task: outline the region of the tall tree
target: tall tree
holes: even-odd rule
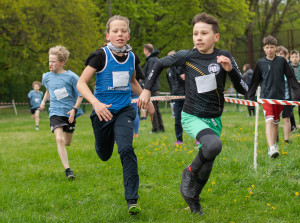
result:
[[[259,35],[260,58],[264,55],[263,49],[263,45],[262,41],[264,37],[270,34],[276,37],[284,24],[288,22],[289,23],[293,23],[293,19],[292,21],[291,18],[299,18],[299,0],[249,0],[249,10],[256,14],[254,18],[247,26],[246,31],[246,43],[248,47],[248,60],[253,67],[255,58],[254,51],[255,44],[253,42],[253,36],[257,31]]]
[[[131,38],[130,42],[139,55],[143,56],[143,45],[149,42],[161,50],[161,55],[165,55],[170,50],[176,50],[191,48],[193,47],[192,37],[192,20],[195,15],[202,12],[206,12],[215,16],[219,19],[221,30],[221,40],[219,46],[228,49],[233,45],[232,39],[243,34],[246,25],[249,21],[250,14],[248,10],[248,3],[243,0],[217,0],[213,2],[208,0],[130,0],[126,1],[120,0],[112,1],[112,14],[120,14],[128,17],[131,21]],[[97,0],[102,3],[101,7],[105,7],[106,1]],[[236,21],[234,24],[232,21]]]
[[[0,5],[0,70],[1,74],[0,79],[0,101],[9,100],[10,95],[20,100],[24,100],[33,80],[41,80],[41,74],[48,71],[48,51],[51,46],[60,45],[65,45],[70,51],[70,58],[65,69],[71,69],[79,75],[84,66],[84,60],[88,54],[97,44],[100,35],[98,29],[102,29],[97,20],[96,15],[102,12],[95,6],[91,0],[77,0],[69,1],[59,0],[45,1],[35,0],[29,1],[17,0],[13,1],[7,0],[1,0]]]

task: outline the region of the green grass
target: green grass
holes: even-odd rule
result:
[[[201,195],[201,203],[205,212],[203,216],[193,215],[184,209],[186,205],[179,192],[182,170],[193,160],[197,153],[193,140],[184,133],[184,145],[177,147],[173,145],[176,140],[174,130],[174,119],[170,118],[170,109],[165,110],[162,103],[161,108],[166,131],[164,134],[148,134],[151,130],[151,124],[148,120],[140,122],[140,128],[139,137],[134,140],[134,147],[138,160],[140,180],[139,194],[140,198],[139,203],[143,211],[139,216],[130,216],[127,212],[127,206],[125,201],[122,174],[122,168],[116,146],[113,155],[109,161],[103,163],[95,153],[93,133],[89,117],[90,110],[83,116],[78,118],[72,144],[68,149],[69,161],[77,180],[70,182],[66,180],[63,167],[58,155],[54,135],[50,132],[48,116],[46,112],[41,113],[40,131],[34,131],[34,123],[26,107],[18,107],[19,116],[15,116],[13,110],[7,109],[0,109],[0,183],[1,187],[0,196],[0,222],[188,222],[287,222],[300,222],[300,206],[299,197],[295,194],[300,193],[300,176],[299,172],[300,158],[299,152],[300,138],[299,132],[291,134],[291,145],[283,145],[283,130],[280,126],[280,143],[281,153],[278,159],[269,159],[267,152],[267,146],[264,132],[266,127],[261,113],[259,121],[258,152],[258,163],[257,172],[253,169],[254,118],[248,118],[246,107],[240,106],[240,112],[236,112],[236,105],[226,104],[223,116],[223,130],[221,138],[223,145],[223,151],[217,158],[210,178]],[[297,116],[296,121],[299,125],[299,120]]]

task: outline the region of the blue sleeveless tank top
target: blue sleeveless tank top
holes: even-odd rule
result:
[[[127,58],[124,62],[119,62],[108,48],[104,47],[104,51],[106,55],[106,62],[104,68],[100,71],[95,74],[96,78],[95,88],[94,93],[95,97],[102,103],[107,104],[107,105],[111,104],[113,105],[109,108],[109,112],[116,113],[123,108],[131,104],[131,88],[130,81],[133,73],[135,69],[135,58],[134,54],[130,51]]]

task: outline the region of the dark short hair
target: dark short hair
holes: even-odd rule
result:
[[[211,15],[208,14],[204,12],[205,13],[198,14],[195,16],[194,17],[192,21],[193,27],[194,27],[196,23],[201,22],[212,25],[213,32],[215,33],[219,33],[219,24],[217,19]]]
[[[268,36],[263,38],[263,42],[264,46],[269,45],[273,45],[277,46],[277,39],[271,35]]]
[[[150,53],[154,50],[154,46],[152,44],[148,43],[149,44],[145,44],[143,47],[149,51]]]
[[[290,53],[290,55],[295,54],[299,54],[299,51],[298,51],[294,49],[294,51],[293,49]]]
[[[276,54],[278,52],[283,52],[286,57],[288,54],[288,50],[283,46],[278,46],[276,50]]]

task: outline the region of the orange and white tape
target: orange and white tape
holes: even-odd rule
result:
[[[237,104],[245,105],[250,106],[256,106],[257,103],[266,103],[270,104],[287,105],[295,105],[300,106],[300,102],[294,101],[279,100],[269,99],[258,99],[258,101],[256,102],[248,100],[235,98],[228,97],[224,97],[226,102]],[[169,101],[179,99],[185,99],[185,96],[155,96],[150,98],[151,101]],[[12,103],[0,102],[0,106],[7,106],[12,105]],[[15,105],[28,105],[28,103],[15,103]],[[132,99],[131,103],[137,103],[138,99]],[[87,105],[91,103],[81,103]]]
[[[261,103],[273,104],[282,105],[296,105],[300,106],[300,102],[294,101],[279,100],[269,99],[258,99],[258,102]]]

